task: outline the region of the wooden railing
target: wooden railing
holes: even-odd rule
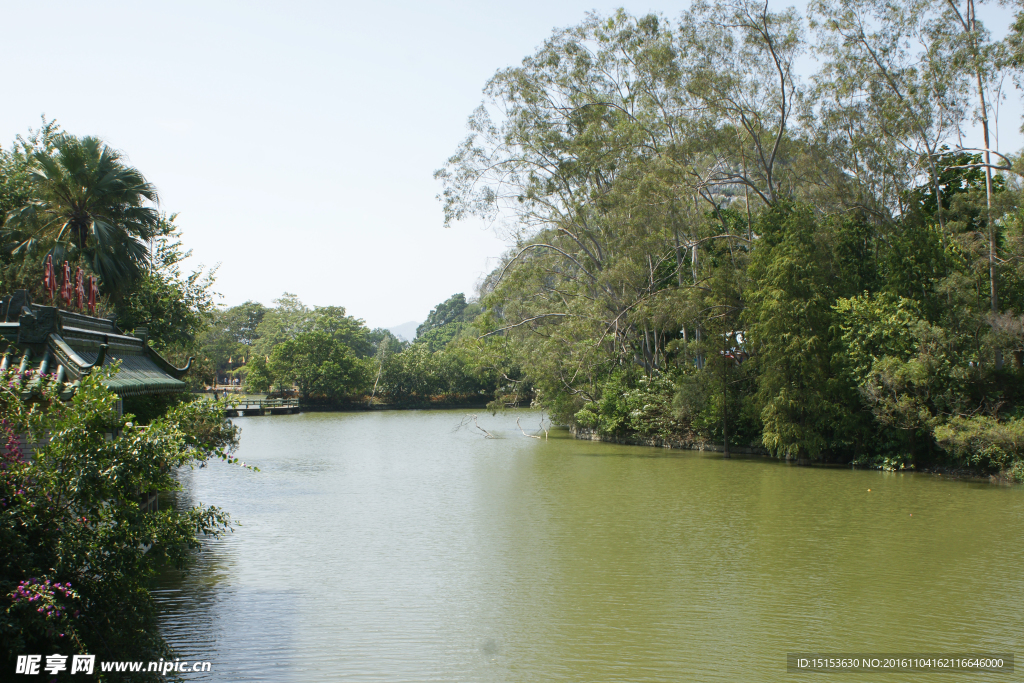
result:
[[[251,399],[241,398],[229,400],[229,405],[237,409],[259,409],[264,408],[268,409],[279,408],[299,408],[299,398],[269,399]]]
[[[234,399],[229,397],[228,402],[229,406],[225,412],[229,416],[280,414],[288,414],[300,412],[299,398],[256,399],[240,398]]]

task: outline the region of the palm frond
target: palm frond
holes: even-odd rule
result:
[[[45,248],[62,262],[67,258],[84,259],[90,269],[100,277],[104,292],[117,294],[143,274],[149,265],[150,255],[145,242],[158,233],[161,217],[157,207],[159,200],[156,190],[137,169],[125,164],[121,154],[96,138],[61,134],[55,137],[52,148],[36,152],[33,156],[29,176],[34,192],[34,200],[5,216],[0,233],[0,244],[8,253],[21,252],[33,253]]]

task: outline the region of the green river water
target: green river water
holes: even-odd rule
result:
[[[256,474],[219,462],[183,475],[184,499],[225,507],[241,525],[232,534],[205,544],[195,571],[183,579],[166,577],[157,591],[165,634],[184,659],[212,661],[213,672],[185,677],[204,681],[448,681],[484,682],[597,681],[1024,681],[1024,660],[1014,673],[786,673],[786,653],[1024,653],[1024,488],[917,474],[790,466],[776,461],[573,440],[565,431],[552,431],[548,440],[525,438],[514,421],[536,432],[539,413],[481,414],[478,423],[498,438],[489,439],[473,426],[455,430],[466,411],[405,411],[242,418],[241,458],[263,470]]]

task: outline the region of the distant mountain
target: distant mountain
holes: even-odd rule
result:
[[[411,341],[415,340],[417,328],[420,323],[416,321],[410,321],[386,329],[403,341]]]

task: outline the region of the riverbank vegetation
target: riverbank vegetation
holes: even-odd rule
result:
[[[186,255],[174,217],[155,211],[156,188],[96,138],[70,136],[51,121],[1,155],[0,190],[4,243],[0,261],[4,289],[27,288],[44,301],[39,266],[45,253],[80,266],[101,280],[100,314],[114,313],[125,330],[146,331],[154,346],[177,362],[196,355],[195,386],[234,379],[251,392],[296,392],[309,404],[328,406],[364,401],[401,405],[487,400],[495,407],[540,403],[563,423],[604,434],[764,448],[778,457],[855,463],[880,467],[963,466],[1021,476],[1024,409],[1019,391],[1024,355],[1024,225],[1018,157],[996,148],[996,105],[1012,95],[1023,64],[1021,20],[1003,41],[993,41],[969,2],[902,4],[816,0],[806,16],[739,1],[695,4],[678,18],[589,15],[581,24],[557,31],[519,66],[497,72],[484,88],[487,100],[470,118],[470,136],[438,173],[447,223],[473,215],[490,220],[516,244],[471,301],[458,294],[435,307],[411,344],[366,326],[339,306],[309,307],[288,293],[269,306],[252,302],[216,310],[212,271],[182,272]],[[800,79],[795,69],[815,57],[818,70]]]
[[[175,472],[219,458],[234,461],[230,454],[237,444],[238,430],[224,418],[224,404],[194,401],[180,394],[127,397],[122,401],[102,384],[117,368],[105,367],[84,377],[69,401],[64,382],[16,365],[0,374],[0,647],[3,670],[15,672],[17,654],[93,654],[99,661],[160,659],[173,656],[159,632],[149,582],[163,567],[185,568],[202,538],[229,530],[229,516],[218,508],[155,501],[156,494],[179,490]],[[161,354],[181,365],[200,351],[199,334],[206,329],[214,310],[213,271],[182,272],[185,251],[174,217],[158,212],[156,189],[118,153],[93,137],[78,138],[45,119],[41,128],[0,153],[0,215],[4,216],[0,256],[0,288],[4,294],[26,288],[36,302],[50,304],[57,294],[44,286],[44,261],[50,256],[58,270],[82,271],[100,283],[96,314],[115,315],[122,330],[144,336]],[[103,674],[104,680],[151,680],[154,674]],[[191,379],[201,387],[206,370],[200,364]],[[69,657],[62,676],[71,673]]]
[[[230,529],[230,519],[224,511],[212,506],[162,506],[158,510],[145,503],[150,493],[180,490],[175,474],[179,468],[201,466],[212,458],[234,461],[230,454],[237,444],[238,430],[223,418],[223,405],[198,401],[178,403],[144,426],[133,423],[133,416],[119,414],[116,396],[101,383],[112,371],[108,369],[85,377],[71,401],[60,400],[63,389],[53,378],[10,370],[0,375],[0,447],[0,595],[4,596],[0,624],[0,662],[6,671],[14,671],[16,654],[89,653],[101,661],[169,658],[173,655],[157,629],[157,611],[148,587],[153,576],[166,565],[184,570],[203,536],[216,536]],[[30,460],[24,457],[28,444],[38,444]]]
[[[610,435],[633,434],[763,448],[778,457],[893,467],[955,466],[1024,478],[1024,303],[1024,220],[1019,157],[996,149],[996,108],[1020,77],[1023,18],[1003,42],[995,42],[976,16],[974,2],[887,3],[815,0],[806,17],[737,0],[695,3],[675,21],[660,15],[590,15],[579,25],[556,31],[519,66],[498,71],[485,87],[486,101],[469,118],[470,135],[438,173],[447,224],[473,215],[490,221],[516,244],[483,285],[478,330],[503,340],[509,362],[560,422]],[[816,57],[818,70],[803,80],[795,72]]]

